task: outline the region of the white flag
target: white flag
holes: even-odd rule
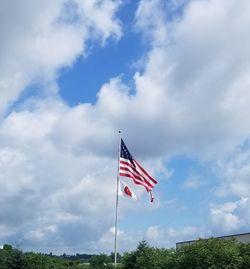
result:
[[[135,200],[137,199],[135,195],[131,190],[125,183],[120,180],[119,183],[120,186],[119,191],[119,195],[134,199]]]

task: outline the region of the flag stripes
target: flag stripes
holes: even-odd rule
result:
[[[143,185],[146,189],[148,191],[152,190],[154,186],[157,182],[147,173],[141,169],[141,168],[135,160],[133,160],[135,165],[135,168],[128,160],[121,158],[120,159],[120,176],[123,176],[132,178],[135,184]]]

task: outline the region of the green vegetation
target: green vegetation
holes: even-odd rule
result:
[[[227,240],[212,238],[205,240],[199,240],[189,246],[185,246],[178,249],[167,249],[150,247],[145,240],[139,243],[137,249],[131,252],[124,253],[123,256],[118,255],[118,264],[117,268],[122,269],[250,269],[250,244],[245,244],[239,243],[234,240]],[[29,252],[24,252],[9,245],[5,245],[0,251],[0,268],[3,269],[82,269],[109,269],[114,268],[112,263],[114,254],[108,255],[104,254],[96,255],[81,254],[56,256]]]
[[[123,257],[123,268],[126,269],[245,269],[250,268],[250,244],[245,244],[239,243],[234,240],[227,240],[213,238],[205,240],[199,240],[189,246],[182,247],[176,250],[172,249],[162,249],[150,247],[148,245],[145,241],[140,243],[135,251],[129,253],[125,253]]]

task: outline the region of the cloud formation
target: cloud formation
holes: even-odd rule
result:
[[[4,0],[0,4],[1,15],[0,24],[1,25],[0,32],[1,36],[0,55],[1,60],[0,65],[0,105],[1,111],[6,108],[8,104],[17,100],[21,92],[32,83],[43,83],[50,92],[58,90],[54,83],[59,69],[73,64],[77,57],[84,56],[88,51],[87,42],[94,39],[104,43],[106,39],[112,36],[119,38],[121,35],[121,30],[119,22],[115,17],[115,13],[119,5],[118,1],[115,2],[107,0],[99,1],[87,1],[75,0],[77,1],[57,0],[52,2],[46,0],[41,3],[37,3],[30,0],[26,0],[22,3],[15,1],[14,7],[12,2]]]
[[[227,231],[235,231],[239,227],[248,227],[250,213],[245,206],[250,196],[248,178],[250,174],[249,148],[240,148],[238,153],[234,154],[236,148],[248,141],[250,130],[245,118],[250,112],[249,72],[250,66],[250,40],[248,32],[250,5],[249,1],[236,2],[232,0],[190,1],[180,14],[170,20],[164,13],[164,1],[140,1],[135,17],[136,21],[135,27],[149,44],[142,71],[134,74],[134,94],[131,96],[131,88],[123,82],[121,77],[111,78],[101,87],[95,104],[81,104],[69,108],[60,97],[60,90],[56,83],[60,68],[73,65],[76,58],[89,55],[88,42],[95,40],[103,47],[110,37],[121,38],[123,30],[116,13],[120,3],[116,1],[44,1],[40,3],[28,0],[14,8],[8,0],[0,3],[0,29],[2,40],[0,47],[0,110],[2,114],[0,125],[0,187],[2,209],[0,213],[0,238],[23,246],[46,250],[54,247],[62,251],[72,251],[78,249],[86,252],[107,250],[105,244],[111,240],[114,210],[114,196],[113,179],[116,172],[116,133],[118,129],[123,129],[127,140],[141,159],[151,167],[154,175],[168,174],[164,165],[164,161],[178,154],[188,155],[212,163],[221,182],[221,195],[236,195],[240,201],[211,206],[211,218],[213,225]],[[169,237],[177,241],[188,236],[197,235],[204,231],[204,227],[184,227],[180,230],[150,226],[146,232],[140,231],[132,237],[125,231],[121,232],[121,239],[124,243],[124,249],[134,246],[144,233],[152,243],[161,245],[160,238]],[[34,83],[42,84],[43,93],[20,100],[20,95],[28,92]],[[126,201],[123,211],[134,210]],[[20,101],[19,110],[9,104]],[[199,183],[194,180],[189,182],[189,188]]]
[[[217,205],[212,208],[211,209],[211,214],[212,220],[214,224],[214,228],[228,232],[232,233],[233,232],[237,231],[243,228],[247,229],[249,225],[249,199],[247,198],[242,198],[241,200],[234,202],[228,202],[221,205]]]

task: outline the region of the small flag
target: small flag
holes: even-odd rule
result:
[[[119,195],[120,195],[130,198],[134,199],[135,200],[137,199],[135,195],[131,190],[124,182],[120,180],[119,184],[120,182]]]
[[[143,167],[139,165],[139,164],[132,156],[126,146],[123,140],[121,138],[121,146],[119,164],[119,175],[122,176],[131,178],[135,184],[141,185],[145,187],[146,191],[150,193],[151,198],[151,202],[153,202],[154,198],[152,194],[152,190],[157,182],[154,178],[147,173]]]

